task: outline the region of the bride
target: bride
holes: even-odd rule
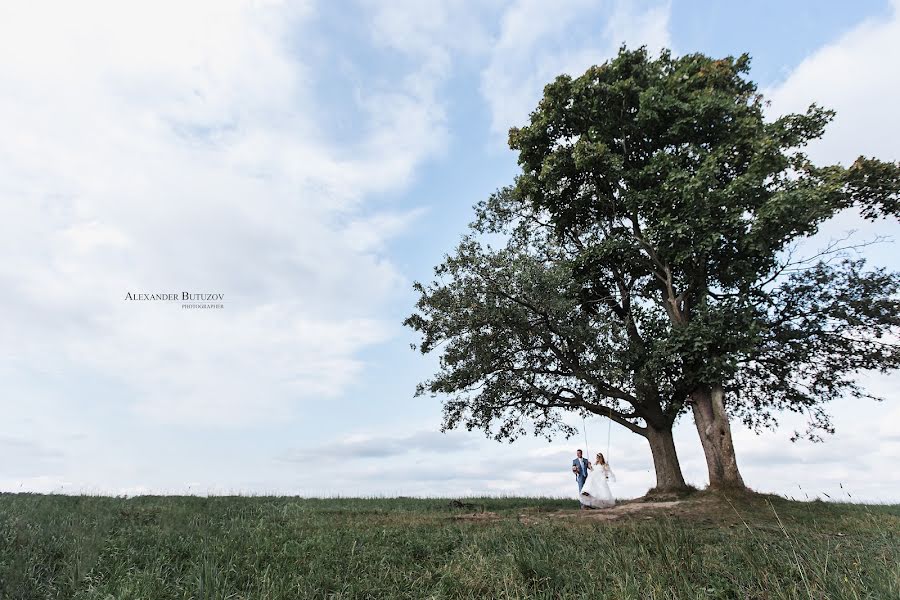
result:
[[[615,477],[604,457],[601,452],[596,454],[595,468],[590,471],[582,488],[581,494],[579,499],[582,504],[593,508],[604,508],[613,506],[615,502],[608,485],[607,480],[610,479],[615,482]]]

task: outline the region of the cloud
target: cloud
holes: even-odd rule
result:
[[[55,472],[59,469],[60,461],[66,454],[54,447],[50,447],[27,438],[7,436],[0,436],[0,454],[7,458],[0,466],[0,477],[10,477],[26,475],[30,475],[37,471],[47,473],[48,471]]]
[[[73,388],[85,377],[110,378],[129,392],[124,400],[141,416],[160,422],[215,426],[236,426],[285,418],[302,400],[335,398],[361,371],[360,351],[392,338],[394,325],[381,321],[381,311],[406,282],[386,253],[386,241],[403,233],[422,212],[367,206],[369,196],[404,189],[419,164],[440,152],[446,139],[442,104],[434,93],[446,71],[424,74],[415,64],[388,81],[367,79],[353,106],[363,129],[349,142],[333,142],[317,115],[328,115],[329,105],[316,88],[325,66],[306,61],[301,41],[315,16],[313,4],[219,0],[193,3],[161,2],[138,6],[96,0],[72,5],[38,2],[0,7],[0,195],[0,251],[16,258],[0,265],[1,308],[10,324],[0,332],[0,354],[22,369],[38,364],[74,375]],[[126,292],[224,292],[226,309],[216,312],[184,311],[176,305],[141,305],[123,302]]]
[[[887,20],[867,20],[811,54],[792,70],[783,83],[763,92],[771,102],[771,114],[804,111],[813,102],[837,112],[823,139],[810,146],[809,153],[814,160],[830,163],[838,162],[848,165],[861,154],[889,160],[900,160],[900,150],[895,142],[900,132],[900,117],[894,107],[894,100],[900,93],[900,78],[893,70],[885,68],[885,59],[900,54],[900,2],[894,1],[892,15]]]
[[[445,103],[441,101],[442,88],[452,73],[454,62],[462,55],[477,55],[486,44],[479,3],[468,0],[447,0],[425,4],[406,0],[386,3],[363,0],[359,4],[359,9],[369,27],[367,31],[374,48],[392,53],[391,58],[409,63],[411,66],[398,85],[383,86],[369,94],[361,103],[371,121],[380,127],[373,140],[379,149],[391,148],[394,152],[383,154],[383,160],[390,161],[393,153],[414,152],[424,154],[439,152],[450,140]]]
[[[900,150],[896,142],[900,135],[900,116],[895,107],[895,99],[900,93],[900,77],[895,70],[885,68],[885,58],[900,55],[900,1],[891,2],[892,12],[886,19],[871,19],[862,22],[831,42],[814,51],[792,70],[784,81],[763,92],[771,102],[769,114],[775,116],[792,112],[804,112],[812,102],[836,111],[836,116],[821,139],[810,144],[807,152],[817,164],[850,164],[861,155],[892,161],[900,161]],[[900,272],[900,259],[896,249],[900,234],[896,218],[870,222],[861,218],[855,208],[842,212],[821,226],[818,234],[803,244],[800,255],[811,256],[826,246],[829,240],[845,239],[850,233],[849,243],[870,242],[880,235],[886,242],[865,248],[858,256],[864,257],[870,265]],[[900,389],[900,372],[886,375],[860,373],[857,378],[867,390],[890,401],[897,401],[896,390]],[[865,426],[855,422],[851,414],[844,421],[834,419],[838,430],[856,431]],[[884,431],[881,436],[864,436],[859,439],[861,444],[877,448],[877,440],[886,438]],[[872,457],[866,467],[875,470],[880,461]]]
[[[337,462],[387,458],[423,454],[452,452],[471,448],[473,442],[472,438],[456,432],[442,433],[425,430],[398,436],[372,435],[355,435],[319,446],[287,450],[279,456],[278,460],[290,462]]]
[[[477,432],[454,431],[443,434],[427,429],[420,429],[410,433],[386,435],[382,432],[357,433],[334,442],[310,447],[289,449],[277,455],[274,462],[283,473],[289,473],[295,484],[288,492],[306,495],[397,495],[455,497],[483,494],[574,497],[574,485],[570,467],[577,444],[574,440],[550,442],[537,438],[523,438],[511,444],[499,443],[485,438]],[[612,451],[616,458],[613,467],[619,480],[615,492],[621,497],[639,495],[654,484],[649,449],[643,438],[617,431]]]
[[[463,58],[480,55],[489,48],[490,40],[487,29],[487,21],[502,3],[494,1],[487,2],[472,0],[443,0],[425,4],[411,0],[400,0],[388,3],[365,0],[360,4],[368,12],[371,35],[382,45],[393,48],[404,53],[426,55],[425,65],[429,63],[430,55],[440,55],[448,59],[451,54],[459,58]]]
[[[491,111],[491,132],[505,144],[509,127],[524,125],[530,112],[536,107],[545,85],[562,73],[579,76],[590,66],[601,63],[615,54],[620,44],[625,43],[632,48],[646,44],[652,52],[671,45],[668,27],[670,6],[667,2],[643,6],[619,0],[601,3],[585,0],[575,0],[554,6],[552,17],[548,15],[547,5],[537,0],[516,0],[502,15],[500,30],[488,63],[481,75],[481,92]]]

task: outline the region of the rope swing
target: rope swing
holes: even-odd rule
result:
[[[583,427],[583,433],[585,441],[585,454],[590,460],[590,455],[588,443],[588,440],[586,432],[586,424],[584,415],[582,415]]]
[[[609,462],[610,450],[611,422],[612,424],[611,413],[611,407],[609,407],[608,425],[607,448],[607,452],[605,456],[607,463]]]
[[[605,457],[607,464],[609,461],[610,451],[611,429],[611,425],[612,421],[611,414],[612,410],[609,406],[608,422],[607,443],[607,451]],[[582,426],[585,443],[585,454],[590,457],[587,432],[586,431],[586,421],[584,415],[582,415],[583,426]]]

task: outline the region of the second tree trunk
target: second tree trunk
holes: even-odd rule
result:
[[[731,487],[736,488],[744,488],[745,486],[737,464],[728,416],[724,404],[724,393],[721,386],[713,386],[709,388],[702,388],[693,393],[691,398],[694,418],[707,463],[710,487],[715,488]]]

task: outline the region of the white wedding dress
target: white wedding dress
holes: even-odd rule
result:
[[[616,481],[615,477],[608,464],[601,465],[603,466],[596,465],[589,472],[579,497],[580,502],[584,505],[594,508],[604,508],[614,506],[615,500],[608,485],[608,480]]]

